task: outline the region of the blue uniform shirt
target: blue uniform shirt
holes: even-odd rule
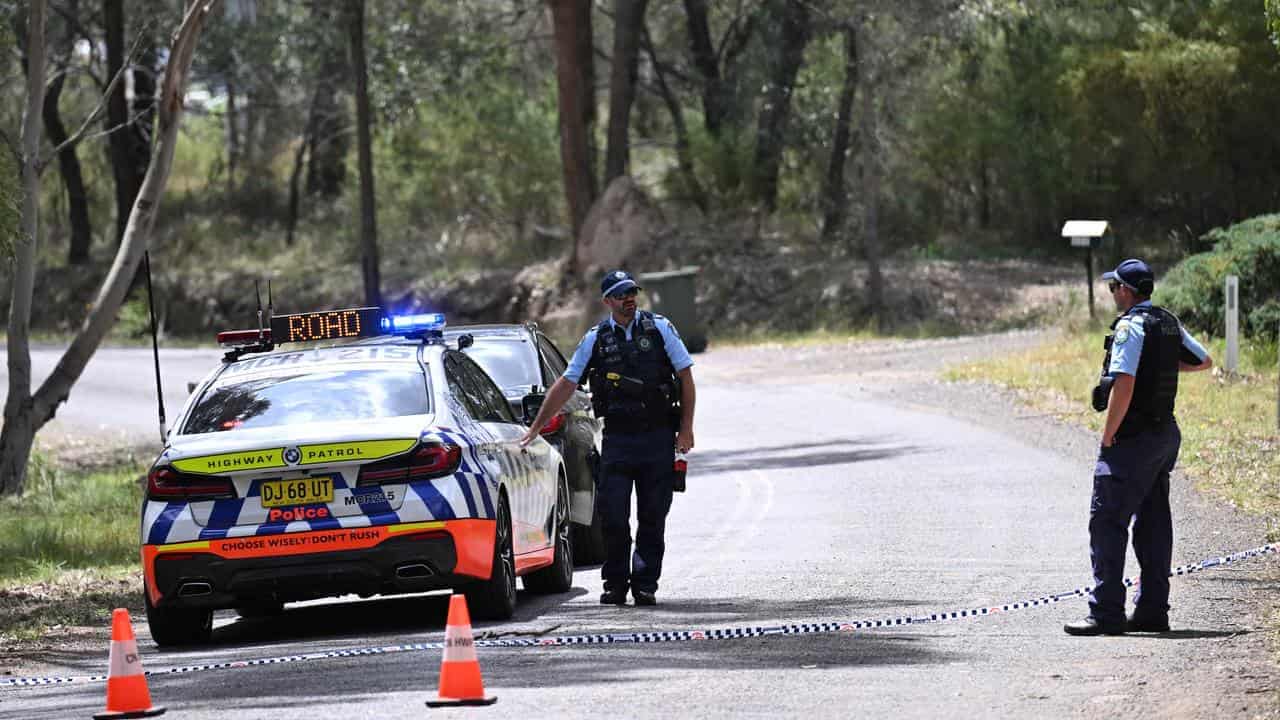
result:
[[[1122,319],[1117,325],[1114,332],[1110,367],[1108,369],[1109,374],[1117,374],[1136,375],[1145,337],[1144,325],[1140,318],[1131,315]],[[1182,345],[1203,363],[1207,355],[1206,349],[1185,330],[1181,328]],[[1134,307],[1151,307],[1150,301],[1143,301]]]
[[[673,368],[677,373],[694,365],[693,361],[678,333],[670,321],[663,316],[654,314],[653,318],[655,326],[663,338],[665,350]],[[581,383],[583,374],[591,357],[596,340],[599,324],[587,331],[577,347],[562,376],[575,384]],[[631,340],[638,316],[625,329],[626,340]],[[618,327],[611,314],[607,321],[611,327]]]

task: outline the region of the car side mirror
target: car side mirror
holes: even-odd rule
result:
[[[522,400],[522,416],[523,422],[529,426],[536,417],[546,398],[545,393],[534,392],[524,396]]]
[[[474,344],[474,338],[470,333],[465,333],[458,336],[457,341],[459,351],[460,350],[464,350]]]
[[[193,393],[198,386],[198,382],[188,381],[186,385],[188,394]]]

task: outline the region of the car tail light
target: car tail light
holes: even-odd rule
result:
[[[231,478],[180,473],[169,466],[155,467],[149,472],[147,480],[147,495],[149,499],[178,500],[192,501],[231,498],[235,496],[234,485]]]
[[[361,486],[404,482],[442,477],[454,473],[460,465],[461,457],[461,447],[451,444],[428,443],[420,445],[411,453],[393,458],[364,465],[360,469],[357,485]]]
[[[540,435],[545,436],[553,435],[563,429],[566,423],[567,413],[559,413],[550,419],[540,431]]]

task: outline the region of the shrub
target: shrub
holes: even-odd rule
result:
[[[1202,238],[1214,245],[1211,251],[1194,255],[1182,261],[1157,283],[1156,302],[1178,315],[1184,323],[1219,337],[1225,334],[1224,284],[1227,275],[1238,275],[1239,281],[1240,326],[1242,334],[1255,339],[1274,341],[1280,328],[1280,214],[1255,217],[1227,228],[1216,228]]]

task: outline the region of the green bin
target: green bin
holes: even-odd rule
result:
[[[637,279],[648,299],[647,305],[653,311],[670,319],[679,332],[691,354],[701,352],[707,348],[707,337],[705,329],[697,320],[695,281],[699,268],[694,265],[675,270],[637,274]]]

